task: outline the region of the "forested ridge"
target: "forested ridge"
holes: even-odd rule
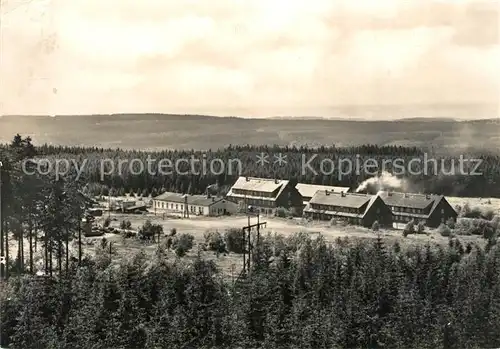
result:
[[[466,159],[476,159],[481,162],[475,173],[482,175],[473,175],[459,173],[460,155],[446,155],[441,151],[412,147],[365,145],[353,147],[320,147],[314,148],[300,147],[258,146],[228,146],[222,149],[199,151],[158,151],[154,152],[91,148],[46,146],[37,147],[38,156],[48,157],[54,161],[58,158],[76,161],[80,165],[85,163],[82,179],[88,183],[93,194],[106,194],[111,190],[112,195],[132,192],[147,195],[151,194],[155,195],[165,190],[196,194],[203,193],[208,185],[216,183],[227,189],[233,184],[239,175],[237,166],[229,161],[236,159],[241,162],[241,175],[288,179],[304,183],[346,186],[354,189],[364,180],[374,175],[373,169],[366,170],[362,165],[369,159],[377,163],[379,169],[393,170],[392,164],[399,161],[412,171],[405,170],[402,176],[411,183],[410,191],[473,197],[477,196],[500,197],[500,154],[485,151],[481,153],[473,152],[461,154]],[[214,172],[182,174],[175,173],[164,175],[158,171],[158,165],[161,159],[167,159],[174,163],[180,159],[189,159],[193,157],[199,160],[205,159],[208,164],[219,158],[225,165],[225,172],[220,174],[219,167],[215,166]],[[113,175],[102,175],[101,164],[105,158],[115,162]],[[438,164],[438,173],[431,163],[424,172],[424,166],[410,162],[415,159],[421,159],[420,164],[425,164],[426,159],[434,159]],[[346,166],[340,170],[339,159],[349,159],[354,169],[350,172]],[[130,174],[139,172],[141,162],[147,169],[148,158],[154,160],[150,171],[145,170],[139,175]],[[260,153],[269,154],[269,163],[263,166],[257,162]],[[281,154],[287,163],[279,165],[273,163],[276,154]],[[321,164],[326,158],[334,164],[333,171],[326,162],[325,171],[321,173]],[[183,164],[179,167],[183,171],[189,171],[189,165]],[[474,162],[469,162],[465,167],[473,171]],[[310,162],[313,172],[304,164],[314,157]],[[362,164],[358,171],[356,163]],[[119,160],[123,162],[122,167],[118,165]],[[137,159],[132,167],[132,159]]]

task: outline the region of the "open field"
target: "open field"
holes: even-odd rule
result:
[[[452,197],[446,197],[446,198],[453,207],[459,206],[462,207],[467,203],[471,209],[475,207],[485,211],[492,210],[496,215],[500,215],[500,198],[474,198]]]
[[[163,218],[152,214],[143,215],[123,214],[111,214],[112,221],[110,226],[118,228],[122,220],[130,221],[134,230],[139,228],[148,220],[156,224],[161,224],[165,233],[169,233],[174,227],[177,231],[177,235],[185,233],[193,235],[195,239],[194,247],[183,259],[191,259],[199,253],[203,258],[214,260],[226,276],[233,277],[238,273],[242,265],[242,256],[234,253],[216,256],[213,251],[202,251],[198,248],[204,241],[204,232],[218,230],[221,234],[231,228],[241,228],[248,224],[248,218],[244,216],[218,217]],[[429,229],[426,234],[413,235],[403,238],[401,230],[394,229],[388,230],[382,228],[378,234],[369,229],[357,226],[332,226],[327,222],[306,222],[301,219],[288,219],[260,216],[260,222],[267,222],[266,228],[261,229],[261,234],[275,233],[285,236],[289,236],[295,233],[304,232],[314,238],[321,234],[327,242],[334,242],[339,238],[347,237],[351,240],[376,238],[379,234],[389,246],[397,241],[404,246],[415,245],[436,244],[447,245],[449,239],[440,235],[436,232]],[[157,247],[155,243],[142,242],[134,238],[124,239],[118,234],[106,234],[104,237],[111,242],[117,251],[115,259],[125,256],[130,256],[142,250],[153,257]],[[103,237],[90,237],[84,239],[84,253],[94,254],[95,248]],[[477,236],[458,236],[463,244],[472,243],[484,244],[484,240]],[[17,252],[17,241],[10,240],[11,255],[15,256]],[[72,255],[77,256],[77,245],[75,240],[71,247]],[[95,221],[102,226],[107,214],[99,218]],[[38,264],[41,265],[41,248],[37,253]],[[25,256],[28,257],[28,242],[25,242]],[[167,258],[176,258],[174,252],[170,251]],[[257,218],[252,216],[251,224],[257,223]],[[93,241],[93,245],[87,245],[88,241]]]
[[[283,146],[298,145],[318,146],[323,145],[349,146],[354,145],[367,144],[445,148],[448,151],[459,151],[472,146],[477,149],[496,151],[500,145],[500,124],[498,119],[471,121],[456,121],[452,119],[416,119],[392,121],[367,121],[328,119],[300,119],[259,119],[225,118],[191,115],[138,114],[112,115],[62,116],[55,117],[41,116],[1,116],[0,121],[0,143],[9,142],[16,133],[32,137],[36,144],[78,145],[83,146],[130,149],[213,149],[225,147],[229,144],[238,145],[247,145],[275,144]],[[457,117],[467,115],[467,108],[461,105],[445,117]],[[406,111],[386,110],[387,115],[397,118],[409,116]],[[481,113],[489,117],[497,117],[498,109]],[[347,110],[345,115],[353,115]],[[433,114],[438,113],[434,107]]]

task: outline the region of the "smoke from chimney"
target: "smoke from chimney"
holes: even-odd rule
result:
[[[383,172],[378,176],[372,177],[362,182],[354,192],[362,192],[364,191],[372,193],[378,193],[381,191],[399,189],[397,190],[406,191],[408,188],[409,184],[406,179],[400,179],[388,172]]]

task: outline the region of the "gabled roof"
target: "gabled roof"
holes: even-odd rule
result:
[[[240,176],[231,189],[236,189],[250,191],[269,192],[273,192],[279,188],[283,188],[290,182],[287,180],[283,180],[279,179],[277,180],[273,179],[250,177],[246,177]]]
[[[422,209],[426,208],[430,205],[436,206],[443,197],[442,195],[431,195],[419,194],[396,192],[390,192],[384,191],[379,193],[379,195],[384,201],[388,206],[392,206],[412,208]]]
[[[348,192],[350,188],[348,187],[327,186],[321,185],[317,185],[301,183],[296,184],[296,188],[303,197],[308,197],[312,198],[316,192],[320,190],[324,191],[326,190],[339,193],[340,192]]]
[[[344,207],[353,208],[359,208],[373,199],[371,195],[355,193],[344,193],[346,194],[331,192],[317,191],[310,201],[311,204],[316,204],[323,205]]]
[[[379,197],[378,195],[371,195],[355,193],[346,193],[343,195],[340,193],[329,193],[318,191],[309,203],[305,209],[306,212],[317,212],[336,215],[336,216],[340,216],[358,218],[363,218],[367,213]],[[358,209],[367,204],[363,212],[357,213],[329,210],[319,210],[311,208],[310,203],[315,204]]]
[[[209,206],[213,204],[222,200],[224,198],[212,197],[208,197],[205,195],[187,195],[187,203],[191,205],[204,206]],[[154,200],[169,202],[178,203],[185,203],[185,195],[183,194],[170,192],[166,192],[154,198]]]

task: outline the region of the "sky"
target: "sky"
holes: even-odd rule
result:
[[[1,0],[0,114],[69,114],[161,112],[251,116],[334,114],[335,108],[345,106],[401,105],[405,106],[463,104],[499,106],[500,56],[498,19],[499,6],[497,1],[465,0],[154,0]]]

